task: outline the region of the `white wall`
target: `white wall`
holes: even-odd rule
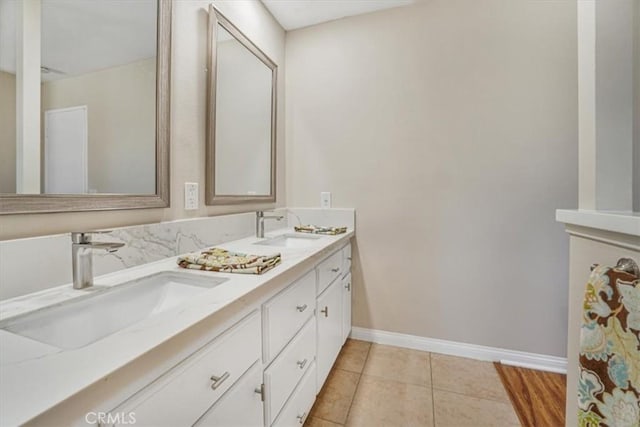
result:
[[[595,2],[595,46],[596,60],[595,89],[596,179],[596,209],[627,211],[632,210],[633,144],[634,118],[633,73],[634,62],[633,56],[633,4],[636,0],[617,0],[613,2],[600,1]]]
[[[358,232],[355,251],[354,326],[560,356],[566,355],[568,241],[561,225],[554,222],[555,208],[577,206],[577,96],[576,5],[574,1],[543,2],[520,0],[433,0],[406,7],[327,23],[287,33],[287,165],[288,205],[293,206],[317,206],[320,191],[332,191],[334,207],[356,207]]]
[[[16,193],[16,80],[15,75],[0,71],[0,193]]]
[[[88,116],[88,178],[89,189],[101,193],[155,194],[155,136],[156,61],[155,57],[133,63],[72,77],[52,81],[44,82],[41,87],[43,118],[44,129],[44,112],[50,109],[55,109],[86,105]]]
[[[172,52],[171,83],[171,207],[164,209],[153,209],[22,215],[0,215],[0,239],[4,239],[66,232],[79,229],[105,228],[236,212],[242,212],[285,205],[284,124],[284,85],[279,86],[278,141],[278,183],[276,204],[266,204],[208,207],[204,205],[206,90],[207,18],[209,0],[181,0],[173,2]],[[223,13],[279,65],[284,65],[285,32],[258,0],[236,1],[213,1]],[[200,182],[200,209],[193,211],[184,211],[183,206],[185,182]],[[284,66],[279,68],[279,81],[284,82]]]

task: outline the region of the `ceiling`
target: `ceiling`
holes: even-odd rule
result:
[[[380,10],[409,5],[415,2],[413,0],[262,0],[262,2],[282,26],[286,30],[292,30],[350,16],[368,13]]]
[[[61,72],[42,73],[42,80],[51,80],[73,76],[142,60],[156,56],[156,0],[42,0],[41,19],[41,66]],[[0,70],[15,74],[16,66],[16,16],[18,0],[0,0]]]

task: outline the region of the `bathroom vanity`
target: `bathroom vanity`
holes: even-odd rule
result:
[[[266,234],[266,239],[248,238],[224,244],[230,250],[263,254],[281,252],[283,263],[261,276],[178,269],[175,257],[95,278],[95,290],[73,291],[66,286],[3,302],[0,341],[3,351],[0,367],[2,379],[0,425],[98,425],[181,426],[255,426],[291,426],[303,424],[340,350],[351,330],[351,230],[339,236],[301,236],[286,229]],[[167,275],[173,283],[202,284],[204,289],[172,306],[89,343],[72,339],[54,345],[24,336],[26,327],[7,330],[13,317],[15,323],[36,313],[47,313],[51,304],[81,306],[91,299],[102,298],[133,286],[148,286],[148,282]],[[124,317],[128,314],[115,303],[108,310],[98,304],[95,308],[103,311],[102,316]],[[92,324],[87,320],[76,326],[76,335]]]

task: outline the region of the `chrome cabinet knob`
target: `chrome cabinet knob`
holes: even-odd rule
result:
[[[305,360],[299,361],[296,362],[300,369],[304,369],[304,368],[306,365],[308,360],[307,359],[303,359]]]
[[[302,312],[304,312],[308,306],[306,305],[308,304],[303,304],[305,305],[297,306],[296,307],[297,311]]]
[[[339,272],[340,268],[338,267],[336,268],[331,269],[331,272],[335,272],[333,273]]]

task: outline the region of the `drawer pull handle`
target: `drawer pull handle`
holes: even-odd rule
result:
[[[300,424],[303,424],[305,419],[307,415],[307,412],[305,412],[301,415],[298,415],[296,418],[298,419]]]
[[[211,389],[216,390],[225,380],[229,378],[230,375],[228,371],[227,371],[220,377],[213,375],[209,378],[214,382],[211,385]]]
[[[351,289],[351,284],[349,281],[345,286],[345,287],[347,290],[348,291],[352,290]]]
[[[330,270],[335,273],[338,272],[339,272],[340,268],[338,267],[334,268]]]
[[[304,312],[307,308],[308,307],[307,304],[303,304],[305,305],[297,306],[296,305],[296,309],[300,312]]]
[[[324,317],[328,317],[328,306],[324,306],[326,307],[322,310],[321,309],[321,313],[322,313],[326,316]]]
[[[302,360],[304,361],[298,361],[296,362],[300,369],[304,369],[304,368],[306,365],[308,360],[306,359]]]
[[[350,256],[351,257],[347,257],[347,260],[352,261],[352,257]]]

